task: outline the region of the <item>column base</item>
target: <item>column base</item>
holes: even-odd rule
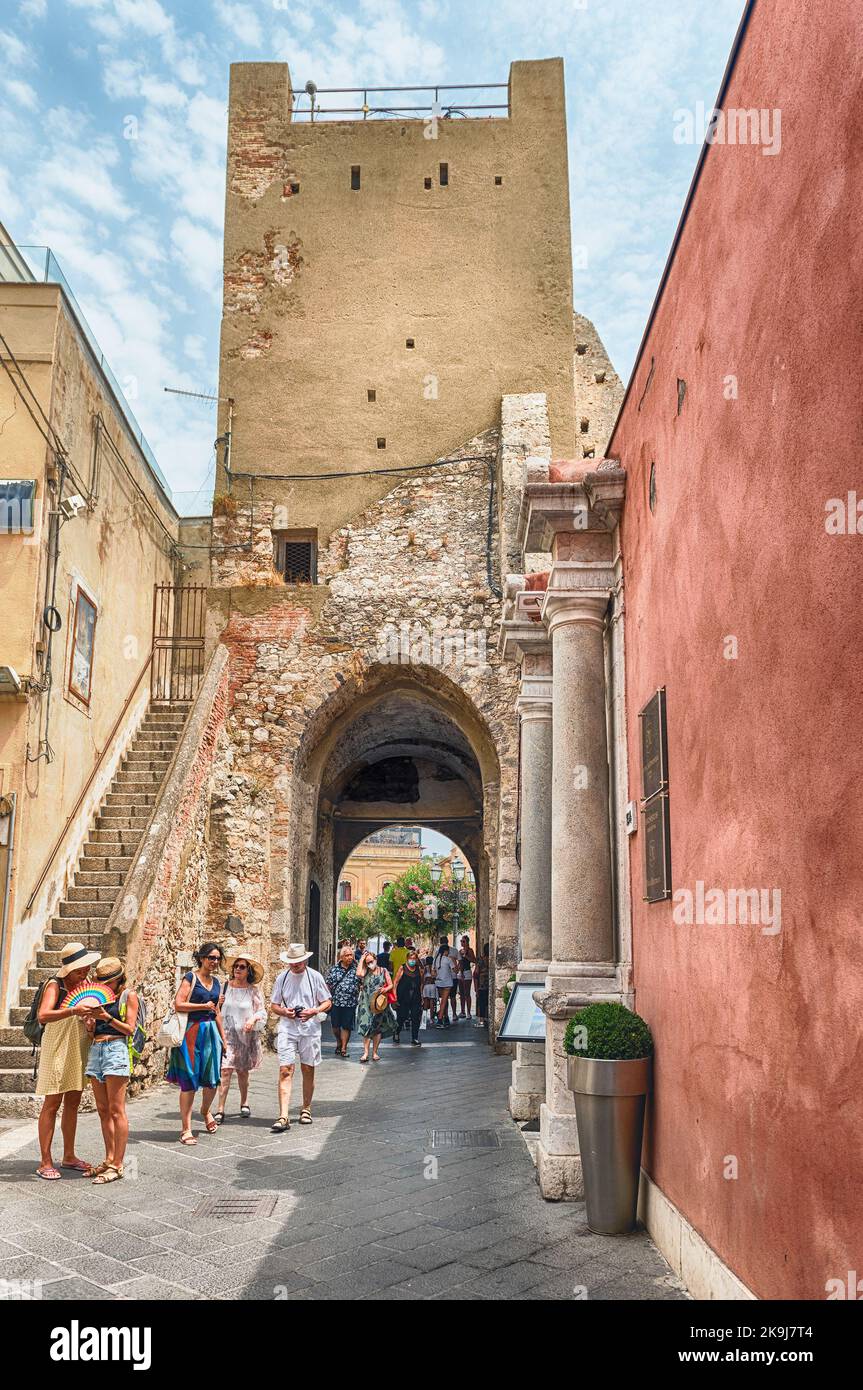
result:
[[[543,1199],[550,1201],[577,1201],[584,1199],[584,1189],[581,1159],[576,1155],[558,1155],[548,1154],[540,1141],[536,1153],[537,1179]]]
[[[545,1095],[545,1052],[543,1043],[518,1043],[512,1069],[512,1079],[509,1091],[509,1111],[513,1119],[520,1121],[530,1121],[538,1118]]]

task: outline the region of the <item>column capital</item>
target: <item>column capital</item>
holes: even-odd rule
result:
[[[511,597],[507,615],[500,625],[498,648],[501,656],[506,659],[521,663],[529,656],[550,656],[551,650],[549,635],[542,621],[541,613],[544,590],[522,590]]]
[[[555,481],[547,479],[535,470],[527,474],[522,496],[518,525],[518,540],[523,552],[541,552],[551,550],[555,536],[562,533],[581,532],[613,531],[618,524],[624,502],[626,475],[618,461],[604,458],[592,467],[565,466],[568,477]]]

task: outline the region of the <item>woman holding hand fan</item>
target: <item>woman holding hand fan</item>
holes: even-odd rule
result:
[[[62,1104],[63,1157],[59,1168],[86,1173],[89,1164],[75,1156],[75,1140],[79,1105],[85,1084],[85,1065],[90,1043],[83,1021],[91,1012],[93,1001],[75,1000],[75,993],[87,978],[89,967],[100,960],[100,954],[74,942],[66,945],[60,952],[61,963],[54,979],[48,981],[41,987],[34,1005],[42,1032],[35,1094],[44,1098],[38,1122],[38,1133],[41,1155],[37,1176],[48,1181],[60,1180],[61,1172],[53,1165],[51,1152],[58,1113]]]
[[[135,1033],[139,1009],[138,994],[125,988],[125,967],[117,957],[102,958],[96,968],[91,983],[104,990],[105,998],[91,1013],[85,1024],[91,1043],[86,1069],[94,1093],[105,1145],[105,1161],[86,1170],[86,1175],[97,1185],[112,1183],[123,1177],[123,1162],[128,1136],[128,1121],[126,1109],[126,1092],[131,1073],[130,1039]]]

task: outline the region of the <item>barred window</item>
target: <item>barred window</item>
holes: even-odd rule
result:
[[[274,563],[277,570],[283,577],[286,584],[313,584],[317,582],[316,564],[317,560],[317,550],[316,533],[311,531],[277,531],[273,533],[274,545]]]

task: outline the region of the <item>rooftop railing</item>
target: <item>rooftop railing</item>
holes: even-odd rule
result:
[[[292,92],[292,114],[295,119],[304,117],[313,122],[321,117],[344,116],[360,117],[364,120],[371,118],[431,118],[448,119],[455,118],[476,119],[494,112],[509,113],[509,101],[480,103],[458,99],[442,100],[442,93],[481,92],[490,93],[508,89],[508,83],[478,83],[425,86],[370,87],[356,88],[318,88],[312,83],[307,83],[304,89]],[[386,105],[381,102],[370,102],[370,97],[399,93],[412,94],[431,93],[432,97],[418,105],[409,103]],[[354,106],[324,105],[318,101],[322,97],[352,96],[362,96],[362,103]]]
[[[77,323],[110,390],[135,442],[166,495],[171,499],[171,490],[110,366],[107,361],[53,252],[46,246],[0,244],[0,282],[31,283],[39,282],[59,285],[67,298]]]

